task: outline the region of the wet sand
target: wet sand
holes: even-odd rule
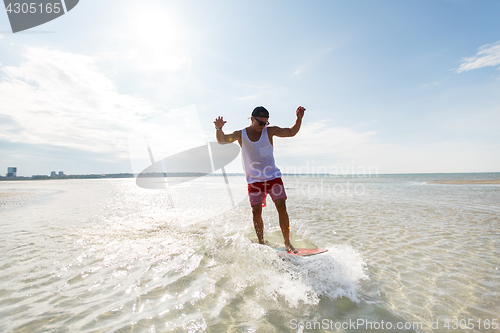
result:
[[[435,184],[491,184],[500,184],[500,180],[496,179],[497,180],[453,180],[447,181],[441,180],[431,181],[428,183]]]
[[[0,193],[0,200],[1,198],[16,197],[14,196],[29,195],[33,193],[28,192],[12,192],[10,193]]]

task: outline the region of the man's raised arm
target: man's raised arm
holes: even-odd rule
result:
[[[236,141],[240,142],[241,138],[241,131],[236,131],[230,134],[224,134],[222,128],[226,122],[222,119],[224,118],[219,116],[214,122],[216,129],[216,138],[219,144],[231,143],[235,141]]]
[[[292,137],[296,135],[300,129],[302,121],[303,116],[306,109],[301,106],[299,106],[296,111],[296,114],[297,118],[293,126],[289,128],[272,127],[273,132],[270,134],[280,137]]]

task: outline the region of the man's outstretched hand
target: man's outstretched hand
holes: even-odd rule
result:
[[[214,122],[216,128],[222,128],[226,122],[226,121],[223,120],[223,117],[219,116]]]
[[[304,107],[300,106],[299,106],[296,111],[296,114],[298,119],[302,119],[304,115],[304,113],[306,109]]]

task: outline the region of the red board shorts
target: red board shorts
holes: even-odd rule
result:
[[[251,206],[257,205],[257,204],[261,203],[264,208],[266,205],[266,197],[268,193],[269,193],[273,201],[284,198],[287,198],[282,180],[280,177],[274,179],[269,181],[259,182],[248,184],[248,192]]]

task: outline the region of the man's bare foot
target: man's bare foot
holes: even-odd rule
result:
[[[297,252],[295,248],[289,243],[290,244],[285,244],[285,248],[287,252],[297,253],[295,252]]]

